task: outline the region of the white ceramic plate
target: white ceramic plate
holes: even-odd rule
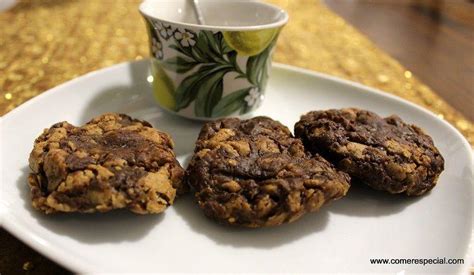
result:
[[[467,271],[472,214],[472,159],[469,145],[453,127],[429,112],[403,100],[351,82],[295,68],[279,65],[274,66],[266,100],[257,114],[270,116],[284,123],[291,129],[302,113],[311,110],[354,106],[371,110],[383,115],[398,114],[407,121],[421,126],[431,135],[446,160],[446,168],[440,178],[438,185],[431,193],[419,198],[392,196],[362,188],[352,188],[347,197],[324,207],[320,212],[306,215],[296,223],[273,228],[250,230],[222,227],[205,218],[189,196],[180,199],[162,215],[142,216],[120,211],[105,214],[44,216],[31,208],[26,180],[29,169],[27,160],[33,141],[43,129],[56,122],[66,120],[74,124],[80,124],[103,112],[122,112],[151,122],[154,126],[171,133],[177,145],[176,151],[180,161],[185,164],[192,149],[201,124],[165,114],[155,106],[146,79],[148,62],[142,61],[121,64],[86,75],[59,86],[31,100],[4,116],[1,121],[1,150],[3,225],[8,231],[53,260],[76,272],[329,272],[406,272],[447,273]],[[433,258],[464,258],[466,265],[370,265],[369,258]]]

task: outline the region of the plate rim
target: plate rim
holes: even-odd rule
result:
[[[1,198],[0,221],[0,225],[8,232],[41,254],[60,265],[73,271],[82,273],[91,272],[95,267],[73,257],[58,257],[64,250],[56,246],[51,246],[46,243],[35,235],[30,233],[26,225],[22,225],[18,223],[6,204],[5,200]],[[433,112],[421,106],[400,97],[360,83],[334,76],[290,65],[273,62],[272,69],[292,72],[315,78],[319,80],[334,82],[361,89],[375,96],[393,100],[400,104],[409,106],[439,122],[453,131],[462,144],[465,151],[469,152],[468,157],[471,169],[471,180],[473,177],[473,152],[470,145],[464,136],[451,124],[445,120],[440,118]],[[11,111],[0,117],[0,131],[4,131],[4,122],[12,116],[44,97],[51,96],[61,91],[68,86],[89,78],[93,78],[125,66],[132,64],[143,66],[150,60],[146,58],[141,60],[127,61],[89,72],[51,88],[21,104]],[[463,257],[466,261],[462,270],[469,269],[470,249],[474,243],[472,236]],[[3,165],[0,161],[0,175],[3,171]],[[471,186],[471,197],[472,199],[474,183]],[[471,232],[472,226],[473,219],[471,214]],[[4,150],[0,146],[0,152]]]

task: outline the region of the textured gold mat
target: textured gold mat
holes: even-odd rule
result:
[[[141,59],[148,56],[147,39],[144,24],[137,10],[140,0],[55,0],[45,1],[22,1],[10,11],[0,13],[0,116],[29,99],[54,86],[90,71],[128,60]],[[474,128],[472,123],[466,119],[396,61],[379,49],[364,36],[316,0],[270,0],[287,9],[290,14],[290,22],[282,33],[275,56],[276,61],[326,73],[362,83],[397,95],[427,108],[454,125],[466,136],[470,143],[474,146]]]

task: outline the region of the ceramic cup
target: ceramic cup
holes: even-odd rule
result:
[[[201,25],[197,23],[197,18],[191,0],[144,0],[139,9],[145,20],[149,37],[149,43],[151,55],[151,78],[154,97],[159,105],[169,111],[184,117],[205,120],[229,116],[238,116],[247,114],[258,108],[263,99],[271,64],[272,55],[280,30],[288,20],[288,15],[284,10],[272,5],[255,1],[221,0],[200,0],[199,5],[205,24]]]

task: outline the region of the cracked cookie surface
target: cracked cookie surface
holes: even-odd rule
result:
[[[160,213],[173,203],[176,193],[184,190],[182,179],[184,172],[177,160],[173,151],[173,143],[170,136],[153,128],[148,122],[130,118],[128,115],[109,113],[97,117],[80,127],[73,126],[67,122],[60,122],[47,129],[36,139],[29,160],[31,172],[29,178],[33,206],[44,213],[67,212],[102,212],[125,207],[138,214]]]
[[[397,116],[382,118],[373,112],[352,108],[337,110],[315,111],[305,114],[295,126],[295,135],[302,139],[307,149],[314,153],[319,153],[343,171],[347,172],[353,179],[365,183],[375,189],[387,191],[391,193],[403,193],[413,196],[422,195],[434,187],[440,174],[444,168],[444,160],[431,138],[418,127],[404,122]]]
[[[257,117],[249,120],[240,120],[236,118],[229,118],[207,123],[203,127],[196,143],[195,152],[186,173],[187,182],[194,188],[198,204],[207,216],[221,223],[249,227],[271,226],[294,221],[307,212],[317,211],[324,203],[343,197],[349,188],[349,178],[345,173],[335,171],[334,167],[320,156],[307,156],[301,141],[293,137],[287,127],[278,122],[266,117]]]

